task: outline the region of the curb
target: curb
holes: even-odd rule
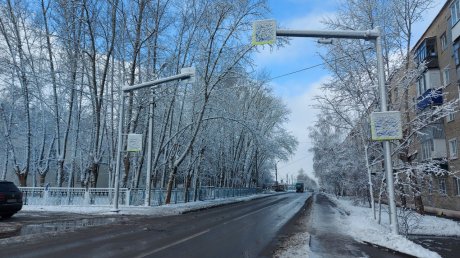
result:
[[[418,257],[410,254],[409,254],[396,250],[383,246],[373,243],[366,241],[361,241],[364,243],[370,246],[376,247],[377,248],[388,252],[393,253],[400,255],[402,255],[413,258],[417,258]]]

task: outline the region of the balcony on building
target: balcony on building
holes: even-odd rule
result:
[[[438,160],[443,159],[447,157],[447,153],[445,133],[444,126],[442,120],[438,120],[438,121],[429,125],[421,130],[420,135],[421,147],[421,151],[420,155],[421,161],[424,161],[436,159]]]
[[[435,68],[439,68],[438,56],[437,52],[436,43],[436,37],[428,37],[430,38],[425,38],[420,44],[417,49],[416,48],[415,55],[416,63],[418,64],[425,63],[426,67],[429,69]]]
[[[417,92],[416,106],[418,111],[421,111],[428,107],[437,106],[443,104],[443,93],[441,79],[441,73],[439,69],[427,69],[421,74],[417,80],[416,84]]]
[[[418,111],[421,111],[428,107],[439,106],[443,104],[443,96],[442,89],[435,89],[431,88],[429,89],[428,89],[421,95],[417,98],[417,107]]]

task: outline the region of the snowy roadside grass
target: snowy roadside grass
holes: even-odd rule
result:
[[[372,209],[365,207],[354,206],[351,200],[339,199],[329,195],[329,198],[337,204],[338,208],[346,211],[350,215],[346,216],[338,216],[337,225],[342,231],[342,233],[352,236],[358,241],[364,241],[398,251],[404,253],[420,257],[435,258],[442,256],[417,244],[400,235],[395,235],[390,232],[388,214],[382,211],[382,220],[380,225],[372,217]],[[459,223],[446,219],[426,215],[420,216],[420,222],[417,228],[411,233],[427,235],[452,236],[458,236],[460,232],[460,227]]]
[[[460,222],[453,221],[449,219],[436,217],[436,216],[425,215],[415,214],[420,220],[418,225],[409,233],[413,234],[424,235],[447,236],[453,236],[460,237]]]
[[[90,205],[84,206],[62,205],[57,206],[35,205],[24,205],[22,211],[33,211],[56,212],[64,212],[81,214],[104,215],[138,215],[161,216],[165,216],[176,215],[196,210],[209,208],[217,206],[239,202],[248,201],[255,199],[261,198],[274,194],[272,193],[265,194],[260,194],[243,197],[239,197],[201,201],[177,204],[170,204],[166,205],[149,207],[139,206],[119,206],[119,212],[114,212],[112,206],[104,206]]]
[[[310,235],[308,232],[298,233],[288,238],[284,245],[279,248],[274,255],[275,258],[304,258],[309,257],[310,252],[309,245]]]

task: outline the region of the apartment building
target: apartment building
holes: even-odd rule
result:
[[[426,69],[409,91],[416,106],[415,111],[419,115],[436,106],[459,98],[460,94],[459,86],[460,72],[460,0],[448,0],[423,34],[412,50],[416,64],[425,63]],[[433,176],[425,189],[423,201],[426,206],[441,209],[460,210],[460,156],[458,152],[460,137],[460,113],[457,108],[448,114],[447,118],[437,120],[422,130],[422,134],[414,145],[418,152],[417,159],[420,162],[431,159],[440,159],[447,158],[448,162],[442,166],[451,172],[447,175]]]

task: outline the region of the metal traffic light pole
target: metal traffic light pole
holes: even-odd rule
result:
[[[124,109],[125,93],[145,88],[156,86],[168,82],[180,80],[186,80],[192,83],[195,77],[195,68],[183,68],[180,74],[151,81],[135,85],[122,87],[121,92],[119,108],[118,138],[115,180],[115,190],[113,202],[113,211],[118,213],[119,189],[119,180],[121,157],[123,145],[122,143],[123,135]],[[149,106],[149,118],[148,139],[147,168],[146,185],[145,206],[149,206],[150,202],[150,177],[152,162],[151,163],[153,134],[153,119],[152,115],[153,101]]]
[[[374,30],[360,31],[326,31],[304,30],[276,30],[276,36],[299,37],[331,38],[359,39],[370,40],[374,40],[377,56],[377,60],[378,80],[380,96],[380,104],[381,112],[385,112],[388,111],[387,102],[387,93],[385,85],[385,78],[383,62],[383,56],[381,32],[380,28],[376,27]],[[396,208],[394,190],[394,183],[391,160],[390,145],[389,141],[383,141],[384,155],[384,163],[386,174],[390,213],[391,232],[398,235],[398,228],[396,212]]]

